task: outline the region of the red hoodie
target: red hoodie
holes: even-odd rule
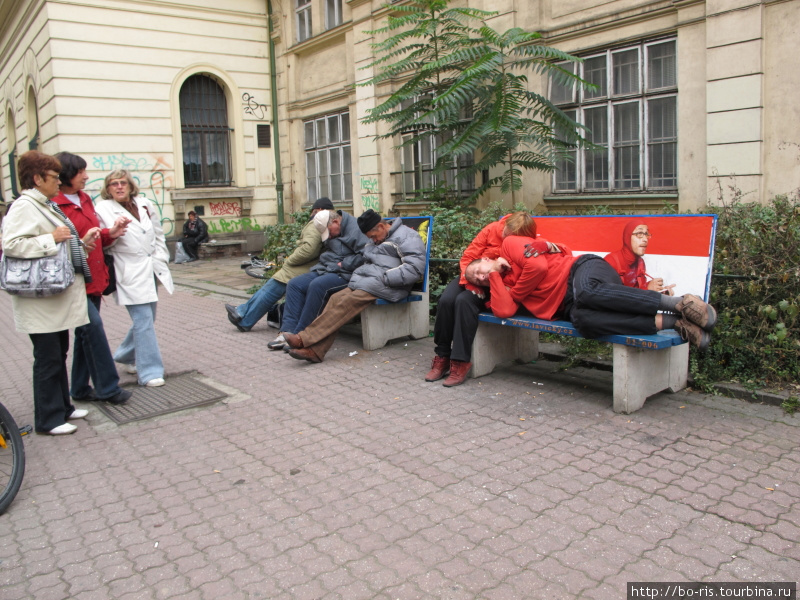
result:
[[[636,227],[644,223],[640,220],[634,220],[627,223],[623,231],[623,245],[621,249],[605,256],[605,260],[617,271],[624,285],[629,287],[647,290],[648,286],[644,259],[633,253],[630,247],[632,234]]]
[[[95,212],[93,203],[90,197],[83,191],[77,191],[81,202],[80,208],[72,202],[61,192],[52,199],[76,227],[78,234],[82,237],[93,227],[99,227],[99,222]],[[105,263],[102,248],[113,242],[108,233],[108,228],[103,228],[101,232],[101,239],[92,252],[88,254],[87,259],[93,281],[86,285],[86,295],[100,296],[108,285],[108,273]]]
[[[481,292],[485,291],[480,288],[468,283],[464,276],[465,268],[472,262],[480,258],[486,257],[494,259],[500,256],[503,239],[503,232],[505,225],[505,219],[510,215],[506,215],[501,220],[492,222],[483,228],[465,250],[460,260],[460,277],[459,284],[466,287],[467,290]]]
[[[569,248],[561,244],[562,252],[554,254],[548,253],[525,258],[525,245],[534,242],[532,238],[517,236],[509,236],[502,242],[501,255],[511,264],[511,269],[503,273],[493,272],[489,275],[491,298],[488,304],[495,316],[502,318],[510,317],[516,314],[521,304],[537,318],[554,320],[566,294],[570,268],[576,259]],[[536,241],[547,241],[539,236]]]

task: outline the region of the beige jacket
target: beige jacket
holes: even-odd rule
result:
[[[321,236],[312,220],[307,223],[302,230],[301,235],[296,248],[284,261],[282,268],[271,278],[283,283],[287,283],[293,278],[306,273],[315,265],[322,250],[322,243]]]
[[[3,252],[10,256],[18,258],[35,258],[55,255],[58,249],[52,234],[58,222],[64,223],[62,218],[45,205],[45,197],[36,190],[25,190],[20,197],[14,202],[3,220],[2,229],[2,242]],[[88,309],[83,274],[76,271],[74,283],[64,293],[42,298],[25,298],[15,295],[11,297],[16,329],[23,333],[50,333],[74,328],[88,323]],[[50,218],[42,212],[50,214]]]

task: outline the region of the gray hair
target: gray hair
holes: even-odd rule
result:
[[[102,199],[112,199],[112,197],[108,190],[109,183],[112,180],[125,178],[128,182],[130,190],[130,198],[134,198],[139,195],[139,188],[129,171],[124,169],[117,169],[108,174],[105,178],[101,195]]]

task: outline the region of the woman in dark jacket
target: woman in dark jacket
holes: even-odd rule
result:
[[[108,271],[104,260],[103,247],[109,245],[112,240],[123,235],[130,219],[119,218],[112,228],[101,229],[91,199],[83,190],[88,179],[86,172],[87,163],[82,157],[66,152],[61,152],[55,156],[61,164],[59,193],[52,199],[74,224],[80,236],[84,236],[92,229],[100,229],[100,242],[88,253],[87,260],[92,277],[92,281],[86,284],[89,323],[75,329],[75,334],[70,393],[71,397],[78,401],[102,400],[115,404],[124,403],[131,396],[131,392],[120,388],[118,371],[115,366],[99,312],[103,292],[109,284]],[[89,383],[90,378],[94,386],[94,390]]]

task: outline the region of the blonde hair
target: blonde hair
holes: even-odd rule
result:
[[[108,191],[109,184],[111,180],[120,179],[125,178],[128,182],[130,190],[130,198],[134,198],[139,195],[139,189],[130,172],[124,169],[117,169],[108,174],[105,178],[103,188],[101,191],[101,197],[104,199],[112,199],[112,195]]]
[[[537,231],[536,223],[531,216],[521,211],[513,213],[506,218],[504,222],[504,229],[508,231],[508,235],[512,235],[523,236],[532,238],[536,238]]]

